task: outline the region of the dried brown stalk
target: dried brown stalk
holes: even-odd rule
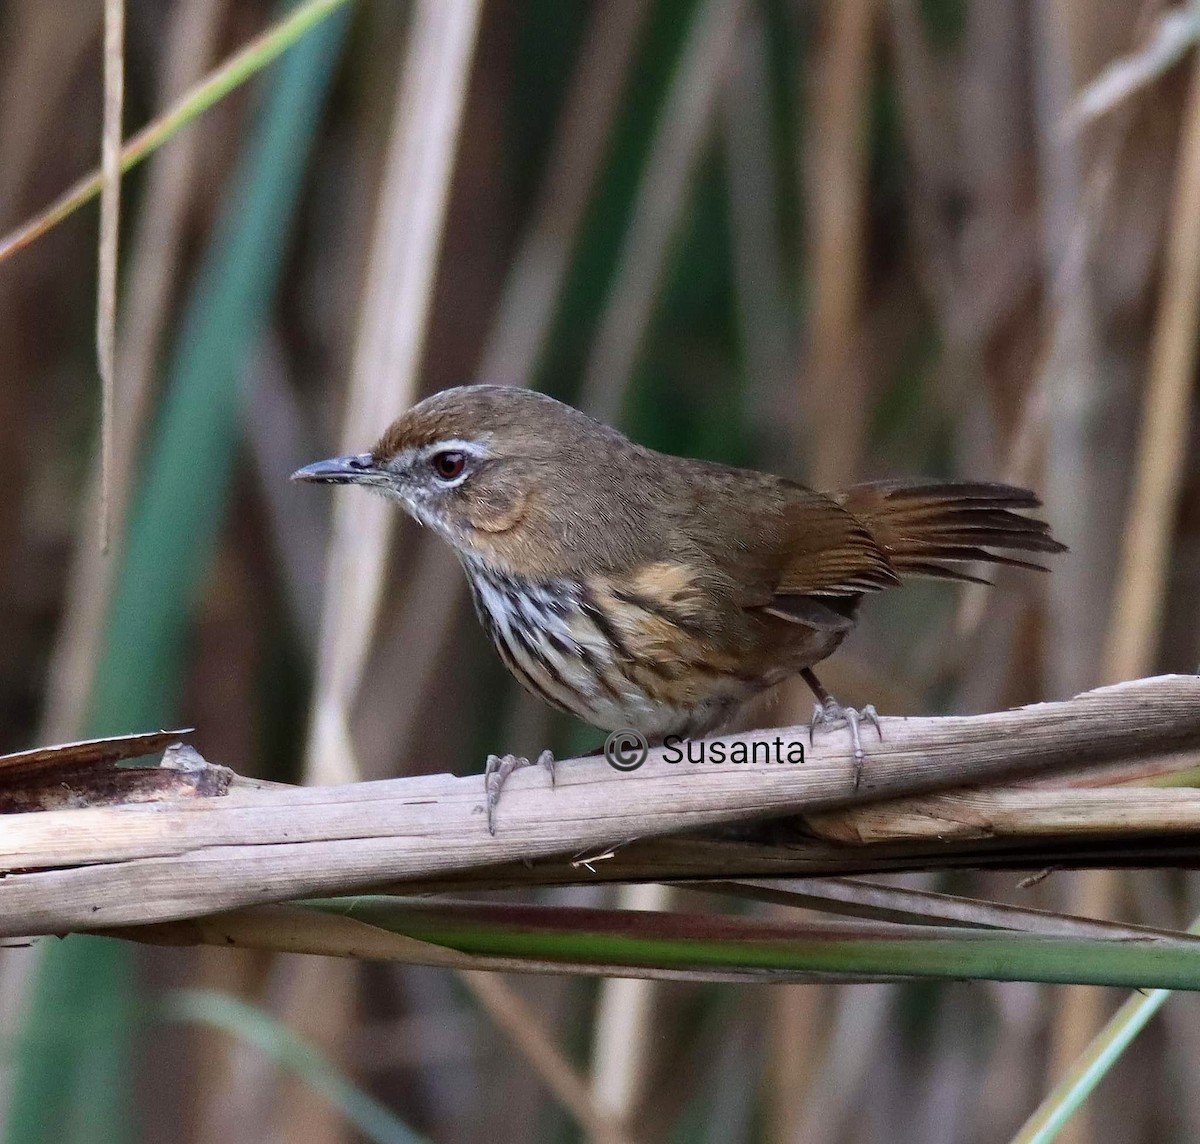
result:
[[[554,1095],[574,1116],[592,1139],[607,1144],[631,1144],[631,1138],[620,1127],[616,1120],[603,1114],[592,1101],[585,1080],[563,1055],[530,1008],[496,974],[464,969],[461,978],[492,1019],[515,1043]]]
[[[865,443],[867,401],[862,370],[851,370],[865,265],[867,168],[869,159],[867,112],[876,6],[873,0],[834,0],[824,6],[825,40],[815,71],[807,182],[812,295],[808,357],[800,380],[812,448],[812,483],[819,488],[835,488],[856,477]]]
[[[1182,125],[1179,159],[1168,233],[1164,245],[1166,262],[1151,352],[1131,498],[1124,521],[1123,542],[1104,649],[1104,680],[1129,679],[1152,669],[1162,629],[1169,563],[1190,426],[1200,308],[1200,63],[1195,63]],[[1072,991],[1062,1016],[1059,1050],[1054,1054],[1060,1073],[1081,1054],[1100,1021],[1099,1002],[1095,991]],[[1111,912],[1117,886],[1113,873],[1095,872],[1082,884],[1077,910],[1102,915]],[[1072,1140],[1082,1140],[1095,1135],[1086,1119],[1069,1127]]]
[[[497,837],[487,831],[481,778],[438,775],[320,788],[261,787],[237,788],[229,796],[143,810],[100,808],[8,816],[0,845],[0,934],[21,935],[181,918],[249,904],[340,893],[402,880],[447,878],[458,872],[561,855],[555,863],[583,877],[571,860],[621,843],[795,813],[809,813],[954,787],[1006,781],[1169,752],[1194,753],[1200,745],[1200,677],[1168,676],[1109,687],[1067,701],[972,717],[883,720],[884,741],[873,742],[863,785],[856,791],[853,762],[843,735],[821,734],[802,765],[731,766],[671,764],[656,750],[638,771],[619,774],[597,758],[565,762],[555,789],[533,768],[513,775],[501,801]],[[807,740],[806,727],[758,731],[737,738],[748,744]]]
[[[479,0],[427,0],[416,7],[401,78],[363,301],[342,435],[343,450],[356,452],[413,401],[435,276],[439,245],[481,8]],[[329,554],[307,772],[313,782],[349,781],[359,773],[349,727],[349,714],[374,634],[390,536],[396,519],[394,508],[373,497],[338,496]]]
[[[734,47],[744,0],[705,0],[695,13],[659,122],[645,173],[637,195],[614,280],[579,395],[579,404],[603,421],[615,422],[651,317],[684,199],[713,121],[722,80]]]
[[[1169,232],[1164,244],[1166,263],[1146,387],[1133,490],[1125,522],[1121,560],[1105,652],[1105,674],[1108,681],[1134,677],[1151,669],[1161,631],[1170,550],[1180,490],[1183,482],[1197,352],[1197,329],[1200,324],[1200,63],[1195,64],[1185,114]]]
[[[125,261],[128,268],[121,326],[116,353],[116,371],[121,380],[121,399],[112,430],[113,439],[106,480],[96,465],[86,496],[87,522],[75,545],[63,614],[53,651],[41,725],[44,739],[64,739],[82,731],[124,530],[143,429],[151,412],[156,366],[176,281],[188,205],[196,192],[194,172],[203,148],[203,136],[194,128],[150,160],[142,212],[134,223]],[[168,103],[200,79],[209,61],[226,0],[196,0],[176,7],[170,20],[159,101]],[[101,483],[106,484],[107,508],[99,506]],[[105,554],[101,534],[107,526],[110,543]]]
[[[124,55],[125,11],[124,0],[104,0],[104,87],[101,172],[100,231],[98,254],[98,286],[96,328],[96,349],[102,389],[101,418],[101,547],[107,550],[110,534],[110,492],[116,404],[116,366],[115,362],[118,246],[120,201],[122,116],[124,93]]]

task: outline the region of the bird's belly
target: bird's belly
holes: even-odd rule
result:
[[[667,685],[641,686],[624,665],[610,664],[598,671],[594,655],[581,660],[568,653],[560,657],[551,651],[552,671],[541,661],[508,663],[514,674],[529,691],[594,726],[607,731],[630,729],[638,731],[653,743],[673,734],[693,738],[723,725],[737,708],[763,688],[726,683],[720,686],[697,688],[693,683],[680,695]]]
[[[770,681],[751,681],[700,663],[686,663],[668,656],[639,657],[596,609],[568,585],[521,583],[492,571],[468,568],[477,612],[492,643],[513,675],[535,696],[604,730],[632,729],[655,741],[674,734],[695,736],[720,726],[742,703],[770,685]]]
[[[671,735],[691,737],[702,735],[724,723],[741,702],[703,701],[687,705],[675,704],[642,692],[627,692],[619,701],[597,695],[587,709],[573,712],[594,726],[609,731],[631,729],[640,732],[649,742],[656,743]]]

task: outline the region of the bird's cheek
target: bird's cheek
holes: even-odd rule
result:
[[[473,528],[489,533],[500,533],[509,531],[518,525],[525,517],[528,504],[528,496],[522,493],[499,490],[490,490],[487,495],[474,501],[468,506],[467,519]]]

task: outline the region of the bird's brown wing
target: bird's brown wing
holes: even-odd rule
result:
[[[854,626],[857,605],[861,595],[899,584],[899,577],[870,533],[853,515],[819,493],[797,487],[790,490],[780,567],[768,600],[758,611],[819,632],[846,632]]]
[[[777,597],[848,597],[896,586],[900,578],[884,552],[864,523],[825,495],[792,485],[784,517],[783,543],[778,576],[773,586],[773,595]]]
[[[702,564],[715,573],[714,594],[749,613],[769,611],[783,619],[824,630],[842,630],[853,623],[846,606],[863,594],[898,585],[899,575],[865,523],[830,497],[799,484],[773,475],[695,461],[673,466],[669,477],[685,482],[672,490],[673,498],[687,509],[676,536],[685,536],[687,542],[675,545],[678,557],[686,560],[687,546],[704,554]]]
[[[684,548],[699,549],[714,577],[710,593],[746,614],[768,615],[822,632],[840,632],[853,627],[855,606],[863,594],[898,586],[903,576],[932,576],[968,581],[979,578],[952,565],[976,561],[1032,567],[1039,566],[992,549],[1047,553],[1064,551],[1045,523],[1023,513],[1039,504],[1030,491],[985,482],[893,481],[859,485],[830,496],[772,475],[697,462],[676,463],[669,475],[682,481],[671,490],[674,500],[687,507]]]

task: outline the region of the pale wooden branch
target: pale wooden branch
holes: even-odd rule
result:
[[[780,824],[764,823],[751,840],[695,834],[649,839],[581,854],[568,861],[555,857],[466,870],[436,877],[408,879],[377,888],[377,892],[405,894],[443,894],[514,889],[518,887],[588,885],[651,880],[672,883],[703,883],[734,878],[789,879],[961,869],[1035,873],[1096,868],[1200,869],[1200,850],[1192,832],[1125,832],[1100,828],[1085,837],[922,838],[862,844],[838,843],[801,836],[796,826],[808,832],[805,819],[789,819]]]
[[[438,775],[313,789],[237,783],[221,798],[8,815],[0,837],[0,935],[26,935],[164,921],[299,897],[340,894],[401,881],[451,881],[471,871],[487,876],[496,865],[539,860],[562,880],[583,881],[607,863],[599,855],[630,842],[799,813],[809,814],[935,791],[1053,774],[1162,756],[1189,762],[1200,747],[1200,676],[1166,676],[1103,688],[1069,700],[973,717],[883,719],[883,741],[871,740],[862,786],[856,790],[846,734],[822,731],[802,764],[693,765],[668,763],[657,749],[636,772],[618,773],[597,757],[565,761],[554,789],[538,767],[514,773],[502,795],[495,838],[487,830],[481,777]],[[760,868],[737,871],[745,876],[784,873],[797,848],[759,845]],[[702,848],[689,839],[652,875],[656,878],[699,876],[688,865]],[[808,728],[796,727],[737,735],[746,744],[808,742]],[[1189,833],[1193,820],[1174,815],[1166,825]],[[736,876],[729,870],[710,869],[707,876]],[[1131,804],[1142,797],[1126,787]]]
[[[805,821],[816,836],[833,841],[861,843],[918,839],[987,838],[1016,838],[1031,839],[1095,833],[1102,822],[1106,831],[1123,833],[1152,832],[1200,832],[1200,790],[1112,787],[1088,790],[981,789],[893,801],[881,805],[813,815]]]

